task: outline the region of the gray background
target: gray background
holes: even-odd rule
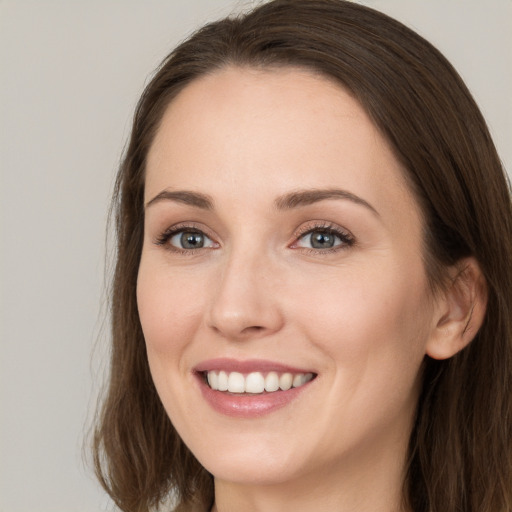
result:
[[[1,180],[0,252],[1,256],[0,391],[0,512],[70,512],[102,510],[111,506],[82,461],[81,447],[104,370],[108,328],[104,324],[104,283],[105,223],[114,174],[129,130],[131,112],[149,74],[174,45],[202,23],[255,3],[229,0],[74,0],[0,0],[0,158]],[[362,2],[388,13],[405,22],[437,45],[459,69],[483,110],[508,171],[512,170],[512,0],[367,0]]]

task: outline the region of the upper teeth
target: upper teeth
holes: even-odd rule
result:
[[[207,380],[209,385],[213,390],[226,391],[233,393],[251,393],[256,394],[265,392],[272,392],[280,390],[286,391],[293,387],[299,387],[310,381],[313,377],[313,373],[301,373],[293,374],[288,372],[280,374],[276,372],[270,372],[265,376],[260,372],[253,372],[246,375],[238,372],[214,371],[207,371]]]

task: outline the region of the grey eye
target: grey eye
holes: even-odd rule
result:
[[[326,232],[316,231],[309,234],[310,244],[312,248],[320,249],[331,248],[336,245],[336,238],[340,239],[332,233]]]
[[[180,231],[172,236],[170,239],[170,244],[180,249],[186,249],[190,250],[194,249],[198,249],[206,247],[212,247],[213,243],[211,239],[207,237],[204,233],[197,231]]]
[[[345,242],[349,242],[343,236],[334,232],[334,231],[322,229],[317,229],[308,232],[301,236],[297,243],[298,247],[317,249],[330,249],[341,245]]]

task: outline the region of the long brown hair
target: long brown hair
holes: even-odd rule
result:
[[[191,81],[228,65],[271,68],[289,66],[306,68],[334,80],[353,93],[381,131],[406,169],[406,177],[424,213],[424,254],[426,269],[433,288],[443,285],[443,270],[470,255],[477,259],[487,283],[488,307],[483,326],[468,347],[449,360],[437,361],[426,357],[423,386],[409,448],[409,457],[403,495],[406,506],[416,512],[511,512],[512,502],[512,216],[509,186],[483,117],[459,75],[432,45],[398,22],[374,10],[344,0],[274,0],[245,15],[222,20],[203,27],[166,58],[143,93],[135,113],[131,137],[117,178],[114,201],[117,236],[117,256],[112,295],[112,355],[109,387],[99,415],[94,444],[96,471],[103,486],[124,512],[148,512],[172,495],[180,511],[191,505],[206,509],[213,503],[213,479],[188,450],[175,431],[160,402],[151,379],[136,303],[136,282],[142,244],[145,159],[166,106]]]

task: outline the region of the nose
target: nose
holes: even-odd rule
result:
[[[242,340],[266,336],[275,333],[281,329],[284,323],[284,318],[280,305],[279,299],[282,295],[279,291],[282,281],[279,270],[274,267],[268,259],[260,255],[232,254],[219,271],[214,281],[216,285],[209,308],[209,312],[207,320],[208,326],[225,338],[231,340]]]

